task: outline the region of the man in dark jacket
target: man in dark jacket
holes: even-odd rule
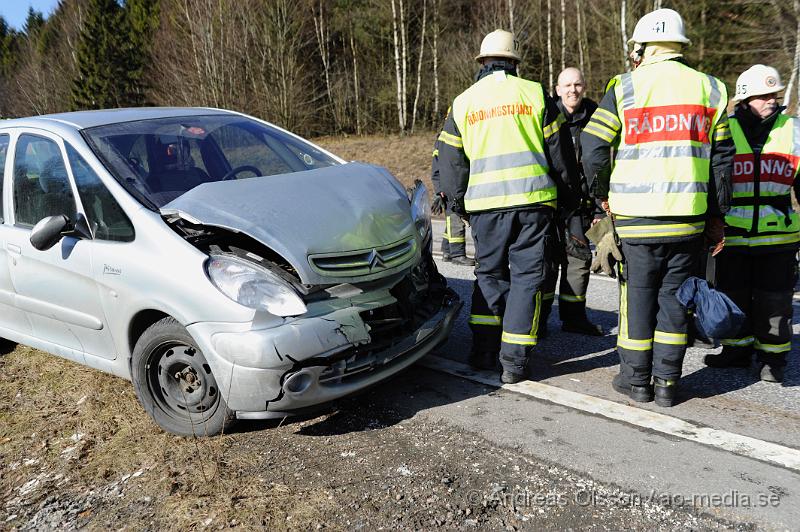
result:
[[[466,228],[465,223],[459,215],[455,213],[449,208],[446,195],[441,191],[438,155],[440,142],[437,137],[434,147],[432,159],[431,179],[434,190],[434,197],[432,201],[431,210],[434,215],[445,214],[445,230],[442,237],[441,248],[443,262],[451,262],[456,265],[473,267],[476,261],[466,256]]]
[[[587,184],[580,161],[581,155],[580,132],[586,125],[597,107],[596,102],[584,97],[585,81],[582,73],[578,68],[568,67],[559,74],[556,92],[558,96],[557,106],[567,121],[561,126],[562,148],[565,162],[574,179],[580,183],[580,201],[571,212],[562,212],[556,224],[558,246],[553,255],[553,266],[544,288],[540,332],[540,338],[546,330],[546,325],[552,306],[559,267],[562,271],[559,287],[559,314],[564,331],[593,336],[602,336],[602,328],[590,322],[586,315],[586,299],[592,255],[585,234],[595,215],[595,205],[589,196]]]

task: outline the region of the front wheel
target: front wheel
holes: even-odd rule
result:
[[[233,412],[228,409],[207,361],[188,332],[174,318],[165,318],[150,326],[137,341],[132,356],[132,381],[140,403],[162,429],[168,432],[183,436],[213,436],[226,430],[234,421]]]

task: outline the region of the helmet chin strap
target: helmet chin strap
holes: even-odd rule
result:
[[[638,43],[634,43],[634,48],[631,53],[630,57],[632,64],[632,69],[636,69],[641,63],[643,59],[646,47],[646,43],[640,43],[636,42]]]

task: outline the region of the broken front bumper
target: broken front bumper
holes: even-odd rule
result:
[[[287,415],[352,394],[380,382],[409,366],[446,340],[463,303],[451,289],[442,292],[439,308],[412,331],[387,342],[379,342],[371,336],[363,318],[367,314],[380,311],[391,298],[366,302],[319,316],[301,319],[272,328],[259,330],[238,330],[217,324],[199,323],[187,327],[208,359],[223,398],[240,419],[263,419]]]

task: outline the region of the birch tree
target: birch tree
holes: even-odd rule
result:
[[[565,0],[561,0],[561,72],[566,68],[566,13]]]
[[[413,132],[415,128],[417,116],[417,108],[420,94],[421,84],[422,63],[423,63],[425,41],[426,25],[427,4],[427,0],[423,0],[423,4],[422,25],[417,66],[416,87],[415,96],[412,109],[412,114],[411,131]]]
[[[630,66],[628,61],[627,44],[628,39],[627,34],[626,20],[627,0],[621,0],[620,7],[620,27],[622,39],[622,43],[623,63],[626,69],[626,71],[630,71]]]
[[[407,75],[407,33],[405,25],[405,21],[404,4],[403,0],[391,0],[393,31],[394,53],[396,79],[398,119],[400,130],[405,131],[407,123],[406,89]]]
[[[797,23],[797,27],[795,37],[795,48],[791,71],[791,75],[785,91],[785,95],[783,103],[787,108],[791,106],[792,94],[798,75],[798,69],[800,69],[800,0],[793,0],[793,7]],[[798,114],[800,116],[800,105],[797,106]],[[798,90],[798,96],[800,102],[800,90]]]
[[[549,83],[548,90],[554,86],[553,62],[552,53],[552,9],[551,0],[547,0],[547,55],[548,67]]]
[[[330,47],[330,30],[326,23],[322,0],[319,0],[319,9],[318,13],[312,8],[312,17],[318,49],[323,69],[326,91],[327,96],[334,122],[334,128],[338,133],[341,129],[341,124],[335,109],[331,86],[331,70]]]

